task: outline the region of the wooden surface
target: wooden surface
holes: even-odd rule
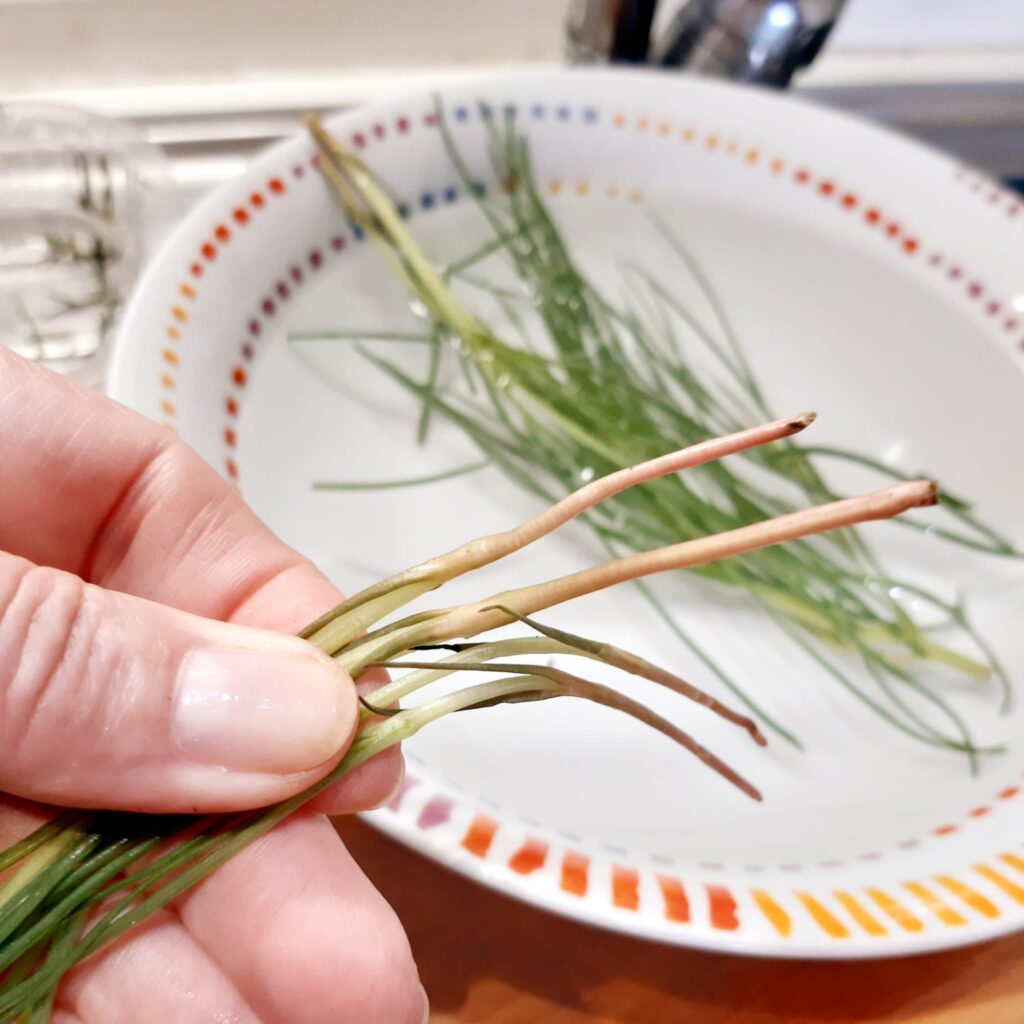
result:
[[[409,851],[352,818],[338,827],[351,851],[404,921],[432,1006],[431,1024],[724,1024],[855,1024],[861,1022],[916,1024],[1024,1024],[1024,935],[980,947],[906,960],[853,963],[812,963],[754,960],[691,952],[618,936],[552,916],[480,887]]]

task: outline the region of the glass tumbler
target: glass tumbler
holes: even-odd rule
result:
[[[165,155],[127,124],[68,107],[46,104],[0,103],[0,344],[95,386],[102,380],[105,351],[123,304],[151,244],[163,230],[170,171]]]

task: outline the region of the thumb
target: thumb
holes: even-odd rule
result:
[[[84,807],[190,813],[249,808],[277,801],[307,786],[332,768],[352,736],[357,719],[355,688],[347,675],[322,653],[298,638],[206,619],[82,582],[78,577],[0,552],[0,789],[33,800]]]

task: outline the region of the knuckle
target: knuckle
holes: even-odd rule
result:
[[[10,574],[0,601],[0,746],[5,752],[4,763],[9,767],[53,754],[53,738],[66,734],[66,730],[90,715],[91,690],[88,684],[98,653],[94,642],[98,625],[98,611],[86,585],[73,575],[24,563]]]

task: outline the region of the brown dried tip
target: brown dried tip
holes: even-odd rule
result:
[[[793,433],[798,433],[814,422],[817,417],[817,412],[809,411],[801,414],[793,418],[788,422],[788,426]]]

